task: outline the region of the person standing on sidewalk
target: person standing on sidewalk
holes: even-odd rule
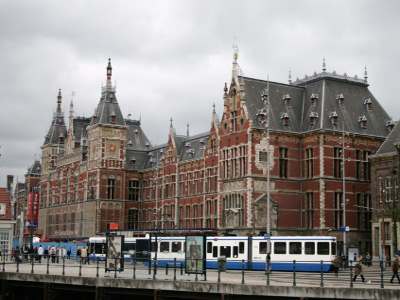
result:
[[[398,282],[400,283],[400,278],[398,273],[400,265],[399,261],[399,257],[397,256],[396,255],[395,259],[392,264],[392,270],[393,274],[391,279],[390,282],[391,283],[393,283],[394,278],[397,277]]]
[[[356,266],[355,264],[354,274],[355,274],[353,278],[353,282],[355,282],[358,276],[360,276],[362,280],[362,282],[365,282],[365,279],[363,275],[362,264],[362,257],[360,257],[357,261]]]
[[[40,264],[41,263],[42,257],[44,254],[44,247],[43,249],[42,245],[39,245],[37,252],[38,256],[38,260]]]

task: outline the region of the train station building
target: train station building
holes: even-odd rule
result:
[[[125,118],[117,100],[116,90],[112,83],[112,66],[109,60],[106,75],[107,79],[93,117],[75,117],[72,103],[67,123],[62,110],[62,91],[57,96],[57,109],[42,147],[40,194],[39,233],[48,239],[79,239],[105,232],[110,223],[118,224],[120,230],[142,231],[177,229],[183,232],[191,230],[212,230],[220,234],[228,233],[246,235],[266,233],[267,188],[271,193],[271,226],[273,235],[334,235],[341,242],[344,225],[348,226],[347,243],[367,252],[371,247],[371,197],[370,182],[371,170],[369,156],[375,153],[392,129],[394,123],[368,88],[367,72],[360,78],[328,71],[324,61],[321,72],[285,83],[241,76],[236,52],[232,64],[232,79],[223,86],[220,104],[224,112],[219,118],[214,108],[210,110],[209,131],[193,135],[178,134],[171,119],[169,133],[163,145],[153,145],[142,129],[140,121]],[[269,187],[267,181],[266,162],[269,154],[272,158]],[[268,110],[262,99],[263,92],[268,98]],[[268,120],[269,140],[266,135],[265,120]]]

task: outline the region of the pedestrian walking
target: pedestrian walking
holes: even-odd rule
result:
[[[82,264],[86,264],[87,260],[87,249],[84,247],[83,247],[80,252],[80,255]]]
[[[56,249],[53,245],[50,249],[49,254],[50,252],[51,262],[54,263],[56,262]]]
[[[333,272],[334,272],[336,277],[338,277],[339,268],[340,268],[342,263],[342,259],[341,256],[337,256],[332,260]]]
[[[392,284],[395,277],[396,277],[399,283],[400,283],[400,278],[398,273],[400,265],[399,261],[399,257],[397,256],[396,255],[395,259],[392,264],[392,270],[393,274],[391,279],[390,281]]]
[[[40,264],[42,259],[42,258],[44,254],[44,247],[43,249],[42,245],[39,245],[37,252],[38,256],[38,260]]]
[[[71,249],[70,247],[67,251],[67,258],[69,261],[71,254]]]
[[[362,257],[360,257],[359,260],[358,259],[354,268],[354,274],[355,274],[353,278],[353,282],[355,282],[358,276],[360,276],[363,283],[364,281],[365,283],[365,279],[363,275],[362,262]]]

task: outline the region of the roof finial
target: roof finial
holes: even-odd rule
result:
[[[237,39],[235,36],[233,43],[233,63],[237,63],[238,58],[238,54],[239,50],[237,43]]]
[[[367,83],[368,79],[367,67],[365,64],[364,71],[364,82]]]
[[[215,101],[212,106],[213,110],[211,111],[214,113],[216,113],[215,106]]]
[[[70,103],[69,117],[71,121],[73,119],[74,111],[73,100],[74,92],[72,92],[72,95]]]
[[[224,86],[224,95],[227,95],[228,87],[227,89],[227,84],[225,81]]]
[[[236,81],[237,81],[238,75],[239,77],[239,72],[240,68],[239,68],[237,60],[238,60],[238,56],[239,48],[238,49],[236,38],[234,39],[233,48],[233,56],[232,73],[232,79]]]
[[[191,124],[187,123],[187,127],[186,134],[188,138],[189,136],[189,131],[190,125]]]
[[[112,74],[111,58],[108,59],[107,72],[107,80],[111,80]]]
[[[174,118],[170,117],[170,128],[173,128],[173,119]]]
[[[61,89],[59,89],[57,99],[57,113],[61,113],[61,106],[62,100]]]
[[[292,78],[291,69],[289,69],[288,78],[288,83],[291,84],[292,84]]]
[[[322,73],[323,71],[325,74],[326,70],[326,64],[325,57],[323,57],[322,69]]]

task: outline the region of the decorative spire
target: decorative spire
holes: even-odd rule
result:
[[[323,71],[325,74],[326,70],[326,64],[325,57],[323,57],[322,69],[322,73]]]
[[[291,84],[292,84],[292,78],[291,69],[289,69],[288,78],[288,83]]]
[[[190,125],[188,122],[187,125],[186,136],[189,137],[189,131]]]
[[[62,113],[61,107],[62,99],[61,89],[59,89],[57,99],[57,108],[56,112],[59,114]]]
[[[170,128],[173,128],[173,119],[174,118],[170,117]]]
[[[365,65],[364,70],[364,82],[367,83],[368,81],[368,80],[367,65],[366,67]]]
[[[112,83],[111,79],[112,77],[112,73],[111,58],[109,58],[108,61],[106,76],[107,76],[106,86],[108,89],[112,87]]]
[[[232,77],[236,82],[239,74],[239,67],[237,62],[239,53],[239,49],[237,45],[236,38],[233,45],[233,56],[232,73]]]
[[[226,81],[224,84],[224,95],[227,95],[228,90]]]
[[[73,98],[75,94],[75,92],[72,92],[71,100],[70,102],[69,117],[71,121],[73,119],[74,111]]]
[[[215,114],[216,113],[215,106],[215,101],[212,106],[213,110],[211,111]]]

